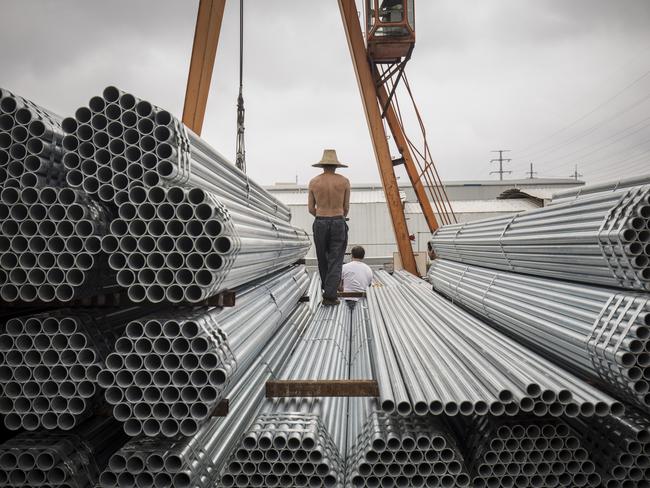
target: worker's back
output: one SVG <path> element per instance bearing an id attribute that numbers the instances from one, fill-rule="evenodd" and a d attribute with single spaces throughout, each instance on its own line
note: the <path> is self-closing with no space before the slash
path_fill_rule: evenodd
<path id="1" fill-rule="evenodd" d="M 373 278 L 373 271 L 368 265 L 358 260 L 353 260 L 343 266 L 342 271 L 343 292 L 363 292 L 372 284 Z"/>
<path id="2" fill-rule="evenodd" d="M 309 184 L 310 198 L 312 195 L 315 203 L 315 215 L 321 217 L 343 216 L 347 214 L 348 206 L 350 184 L 347 178 L 335 173 L 325 172 L 311 179 Z"/>

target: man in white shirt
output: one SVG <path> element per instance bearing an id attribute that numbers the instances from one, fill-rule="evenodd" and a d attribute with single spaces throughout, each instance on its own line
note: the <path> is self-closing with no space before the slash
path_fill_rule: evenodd
<path id="1" fill-rule="evenodd" d="M 342 288 L 344 292 L 363 292 L 370 286 L 373 280 L 373 273 L 371 268 L 363 262 L 365 255 L 365 249 L 360 246 L 356 246 L 351 249 L 352 261 L 342 266 Z M 354 308 L 359 298 L 347 297 L 346 300 L 349 307 Z"/>

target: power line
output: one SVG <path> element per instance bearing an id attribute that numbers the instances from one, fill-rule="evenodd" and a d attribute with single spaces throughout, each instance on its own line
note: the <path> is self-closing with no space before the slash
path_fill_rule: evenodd
<path id="1" fill-rule="evenodd" d="M 644 95 L 641 99 L 636 100 L 631 104 L 604 120 L 602 120 L 594 124 L 585 130 L 553 146 L 540 150 L 531 152 L 531 154 L 538 158 L 547 154 L 554 152 L 560 148 L 572 143 L 592 133 L 604 125 L 616 119 L 625 113 L 635 109 L 650 99 L 650 93 Z"/>
<path id="2" fill-rule="evenodd" d="M 644 145 L 650 142 L 650 139 L 646 139 L 631 146 L 624 147 L 620 150 L 610 153 L 598 158 L 591 161 L 591 167 L 598 167 L 604 164 L 611 166 L 611 158 L 620 154 L 625 153 Z M 594 163 L 600 163 L 595 165 Z"/>
<path id="3" fill-rule="evenodd" d="M 499 161 L 499 170 L 495 171 L 491 171 L 490 174 L 499 174 L 499 179 L 503 181 L 503 174 L 506 173 L 511 174 L 513 171 L 504 171 L 503 166 L 503 162 L 510 162 L 512 159 L 503 159 L 503 152 L 510 152 L 510 150 L 493 150 L 492 152 L 499 152 L 499 158 L 491 159 L 490 163 Z"/>
<path id="4" fill-rule="evenodd" d="M 577 150 L 567 153 L 563 156 L 553 158 L 553 161 L 549 162 L 550 165 L 557 165 L 559 160 L 573 158 L 578 157 L 582 159 L 613 145 L 649 127 L 650 127 L 650 122 L 642 126 L 638 127 L 642 122 L 650 121 L 650 117 L 646 117 L 646 118 L 611 135 L 607 138 L 603 140 L 605 144 L 600 146 L 591 144 L 584 146 Z M 629 131 L 631 129 L 637 129 L 620 137 L 616 137 Z M 592 149 L 589 152 L 580 154 L 580 153 L 586 149 Z"/>
<path id="5" fill-rule="evenodd" d="M 523 154 L 530 149 L 540 144 L 573 127 L 614 100 L 630 88 L 650 74 L 650 69 L 610 97 L 582 116 L 567 125 L 521 150 Z"/>
<path id="6" fill-rule="evenodd" d="M 650 148 L 643 148 L 640 153 L 637 151 L 633 154 L 613 162 L 610 158 L 605 159 L 603 162 L 590 169 L 590 174 L 610 174 L 613 172 L 620 174 L 622 170 L 626 171 L 632 167 L 639 161 L 636 160 L 642 160 L 647 170 L 648 160 L 650 160 Z M 643 144 L 639 144 L 629 149 L 633 149 Z M 642 143 L 648 143 L 650 140 L 647 140 Z M 631 165 L 628 163 L 635 163 Z"/>

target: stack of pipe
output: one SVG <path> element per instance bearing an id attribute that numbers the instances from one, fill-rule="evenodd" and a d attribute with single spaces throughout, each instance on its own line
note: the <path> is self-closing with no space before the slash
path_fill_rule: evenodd
<path id="1" fill-rule="evenodd" d="M 322 286 L 320 278 L 319 273 L 315 272 L 311 276 L 310 283 L 308 288 L 307 295 L 309 298 L 310 309 L 313 314 L 316 311 L 320 305 L 322 301 L 322 291 L 321 286 Z"/>
<path id="2" fill-rule="evenodd" d="M 124 434 L 117 428 L 113 420 L 96 418 L 86 422 L 71 432 L 24 432 L 0 445 L 0 485 L 14 488 L 39 486 L 69 488 L 91 488 L 96 487 L 100 472 L 104 469 L 109 458 L 124 442 Z"/>
<path id="3" fill-rule="evenodd" d="M 65 165 L 69 170 L 68 183 L 72 186 L 81 186 L 89 193 L 106 202 L 111 202 L 117 205 L 129 201 L 128 189 L 138 186 L 151 187 L 163 183 L 167 185 L 185 185 L 202 188 L 215 194 L 218 198 L 239 202 L 244 206 L 288 221 L 291 215 L 289 209 L 259 185 L 254 182 L 168 112 L 109 85 L 101 95 L 91 98 L 88 107 L 82 107 L 77 110 L 74 117 L 63 120 L 63 128 L 68 135 L 63 139 L 63 146 L 73 154 L 66 158 Z M 108 189 L 102 190 L 106 185 L 113 186 L 113 195 Z M 94 167 L 89 161 L 95 161 Z"/>
<path id="4" fill-rule="evenodd" d="M 288 271 L 277 273 L 237 291 L 237 306 L 230 308 L 188 308 L 153 314 L 129 323 L 123 336 L 115 343 L 115 352 L 107 356 L 105 369 L 100 372 L 97 382 L 106 389 L 106 401 L 113 405 L 114 418 L 123 422 L 126 433 L 132 436 L 140 435 L 173 437 L 178 434 L 195 435 L 201 424 L 207 421 L 215 407 L 232 385 L 247 369 L 293 309 L 307 288 L 308 276 L 303 266 L 297 266 Z"/>
<path id="5" fill-rule="evenodd" d="M 3 327 L 0 336 L 0 392 L 0 413 L 4 415 L 4 425 L 11 430 L 25 429 L 32 432 L 38 428 L 70 430 L 95 411 L 104 402 L 96 384 L 96 379 L 116 340 L 123 331 L 126 321 L 143 313 L 137 307 L 100 312 L 93 310 L 62 310 L 9 319 Z"/>
<path id="6" fill-rule="evenodd" d="M 111 235 L 103 238 L 102 248 L 110 254 L 109 264 L 117 273 L 117 283 L 128 290 L 129 297 L 136 302 L 146 299 L 151 302 L 169 301 L 175 303 L 182 301 L 197 302 L 222 290 L 231 288 L 256 278 L 262 273 L 271 273 L 303 257 L 308 245 L 306 234 L 285 222 L 269 216 L 264 222 L 252 214 L 238 219 L 234 202 L 225 206 L 213 195 L 199 188 L 187 189 L 175 186 L 168 188 L 158 186 L 153 188 L 134 187 L 129 192 L 129 201 L 119 205 L 119 218 L 111 222 Z M 245 225 L 239 225 L 244 219 L 248 220 Z"/>
<path id="7" fill-rule="evenodd" d="M 6 302 L 60 301 L 65 302 L 89 296 L 114 282 L 109 272 L 106 258 L 101 251 L 100 237 L 108 230 L 109 216 L 104 208 L 88 199 L 85 194 L 65 188 L 64 151 L 61 145 L 64 136 L 60 118 L 30 101 L 0 88 L 0 299 Z"/>
<path id="8" fill-rule="evenodd" d="M 187 488 L 191 486 L 210 487 L 215 486 L 223 467 L 239 439 L 258 412 L 263 401 L 265 382 L 277 373 L 310 322 L 311 314 L 307 304 L 300 304 L 288 318 L 282 327 L 256 358 L 229 393 L 231 414 L 226 417 L 212 418 L 192 437 L 177 436 L 171 439 L 163 438 L 154 439 L 143 437 L 131 440 L 110 459 L 107 469 L 102 473 L 100 479 L 102 488 L 118 487 L 122 488 L 143 487 L 168 487 Z"/>
<path id="9" fill-rule="evenodd" d="M 0 187 L 27 187 L 62 186 L 65 181 L 62 159 L 63 151 L 61 144 L 64 134 L 61 127 L 61 118 L 34 103 L 7 90 L 0 88 Z M 6 215 L 0 213 L 0 218 L 5 219 Z"/>
<path id="10" fill-rule="evenodd" d="M 467 440 L 468 460 L 472 465 L 474 471 L 473 486 L 477 488 L 494 487 L 514 487 L 518 488 L 567 486 L 572 487 L 599 487 L 601 480 L 587 450 L 583 447 L 579 438 L 565 423 L 557 420 L 511 419 L 480 417 L 471 423 Z"/>
<path id="11" fill-rule="evenodd" d="M 467 486 L 470 480 L 457 444 L 450 430 L 441 421 L 431 417 L 401 417 L 379 411 L 376 399 L 364 398 L 349 398 L 347 443 L 346 480 L 348 486 L 359 487 L 398 486 L 441 486 L 446 487 Z M 370 340 L 368 330 L 367 305 L 365 300 L 359 300 L 353 312 L 353 324 L 359 324 L 352 329 L 350 372 L 350 379 L 373 379 Z"/>
<path id="12" fill-rule="evenodd" d="M 267 401 L 242 440 L 239 448 L 227 465 L 221 483 L 225 486 L 247 487 L 252 486 L 312 486 L 337 487 L 343 484 L 346 432 L 347 398 L 337 397 L 322 398 L 281 398 Z M 315 380 L 320 379 L 347 379 L 349 374 L 350 333 L 351 327 L 351 313 L 347 305 L 342 304 L 332 307 L 321 307 L 314 316 L 311 325 L 279 377 L 283 379 Z"/>
<path id="13" fill-rule="evenodd" d="M 501 217 L 441 227 L 433 235 L 430 244 L 436 255 L 445 259 L 510 271 L 567 280 L 640 290 L 650 290 L 650 186 L 641 186 L 613 192 L 594 193 L 577 199 L 507 217 Z"/>
<path id="14" fill-rule="evenodd" d="M 101 96 L 92 97 L 88 107 L 80 107 L 73 118 L 64 119 L 63 127 L 68 134 L 62 139 L 66 151 L 67 183 L 74 188 L 81 188 L 91 196 L 113 207 L 120 217 L 111 223 L 111 235 L 102 242 L 103 249 L 111 254 L 110 265 L 118 274 L 118 280 L 134 301 L 198 302 L 221 291 L 243 284 L 259 276 L 287 266 L 304 257 L 310 245 L 307 233 L 290 225 L 290 210 L 185 127 L 168 112 L 109 86 Z"/>
<path id="15" fill-rule="evenodd" d="M 370 288 L 368 301 L 373 334 L 373 359 L 380 392 L 380 406 L 388 413 L 396 412 L 402 415 L 416 414 L 479 415 L 512 415 L 529 412 L 535 415 L 602 416 L 612 413 L 621 413 L 624 409 L 622 404 L 569 373 L 560 370 L 548 360 L 532 352 L 441 297 L 427 287 L 416 284 L 403 283 Z"/>
<path id="16" fill-rule="evenodd" d="M 646 409 L 650 407 L 650 294 L 596 287 L 492 270 L 438 259 L 434 261 L 429 271 L 429 278 L 436 290 L 479 315 L 490 320 L 501 330 L 548 358 L 598 385 L 612 394 Z"/>
<path id="17" fill-rule="evenodd" d="M 631 410 L 624 415 L 589 419 L 569 419 L 570 424 L 581 436 L 583 444 L 596 464 L 604 488 L 650 488 L 650 421 L 647 416 Z"/>
<path id="18" fill-rule="evenodd" d="M 650 175 L 643 175 L 645 176 L 630 177 L 598 184 L 594 184 L 583 186 L 575 187 L 557 192 L 552 195 L 552 199 L 549 205 L 554 205 L 559 203 L 563 203 L 597 193 L 618 191 L 638 186 L 650 185 Z"/>
<path id="19" fill-rule="evenodd" d="M 0 298 L 7 302 L 21 301 L 26 302 L 66 302 L 94 295 L 111 289 L 115 282 L 114 275 L 109 268 L 106 254 L 101 251 L 101 237 L 108 232 L 109 215 L 102 206 L 92 201 L 82 193 L 69 188 L 45 187 L 41 188 L 29 187 L 20 188 L 6 187 L 0 192 L 0 207 L 7 216 L 0 222 L 0 276 L 2 283 Z"/>
<path id="20" fill-rule="evenodd" d="M 441 419 L 430 416 L 422 417 L 412 416 L 406 417 L 375 411 L 369 417 L 364 428 L 356 439 L 356 444 L 348 456 L 347 479 L 350 486 L 355 487 L 402 486 L 407 487 L 439 487 L 452 488 L 469 486 L 470 480 L 461 451 L 451 431 Z"/>

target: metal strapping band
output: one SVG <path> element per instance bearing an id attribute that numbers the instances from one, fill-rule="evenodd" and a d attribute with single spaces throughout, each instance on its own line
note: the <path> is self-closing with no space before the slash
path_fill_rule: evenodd
<path id="1" fill-rule="evenodd" d="M 619 339 L 614 350 L 617 351 L 622 344 L 623 340 L 627 337 L 631 328 L 635 323 L 640 314 L 645 308 L 645 304 L 642 302 L 640 302 L 633 313 L 623 330 L 621 331 Z M 629 305 L 624 312 L 625 314 L 631 308 L 634 303 L 634 299 L 631 299 Z"/>
<path id="2" fill-rule="evenodd" d="M 514 214 L 507 224 L 505 224 L 500 236 L 498 240 L 499 246 L 504 259 L 510 270 L 514 271 L 515 269 L 508 257 L 503 247 L 503 239 L 507 231 L 521 213 L 521 212 Z"/>
<path id="3" fill-rule="evenodd" d="M 633 300 L 626 296 L 624 300 L 625 305 L 624 305 L 623 309 L 619 314 L 618 318 L 616 320 L 612 325 L 611 329 L 609 332 L 609 336 L 605 342 L 606 346 L 610 344 L 613 338 L 615 333 L 618 329 L 626 314 L 633 304 Z"/>
<path id="4" fill-rule="evenodd" d="M 610 261 L 606 247 L 607 245 L 611 246 L 610 232 L 615 223 L 619 208 L 623 203 L 627 195 L 628 194 L 623 194 L 616 203 L 612 206 L 603 219 L 596 234 L 601 254 L 612 275 L 612 277 L 616 279 L 620 285 L 624 285 L 624 281 L 617 274 Z M 603 244 L 604 241 L 607 244 Z"/>
<path id="5" fill-rule="evenodd" d="M 485 304 L 485 299 L 491 288 L 499 276 L 497 273 L 495 273 L 485 290 L 481 298 L 481 304 L 483 308 L 483 310 L 486 316 L 490 317 L 491 315 L 488 311 Z"/>
<path id="6" fill-rule="evenodd" d="M 603 331 L 601 329 L 601 322 L 605 314 L 610 307 L 612 303 L 616 298 L 618 302 L 609 313 L 609 316 L 606 323 L 608 323 L 615 310 L 623 299 L 623 297 L 619 295 L 611 295 L 608 299 L 605 305 L 601 310 L 594 323 L 589 337 L 587 343 L 588 349 L 593 342 L 593 347 L 594 351 L 591 353 L 595 354 L 596 345 L 599 341 Z"/>

